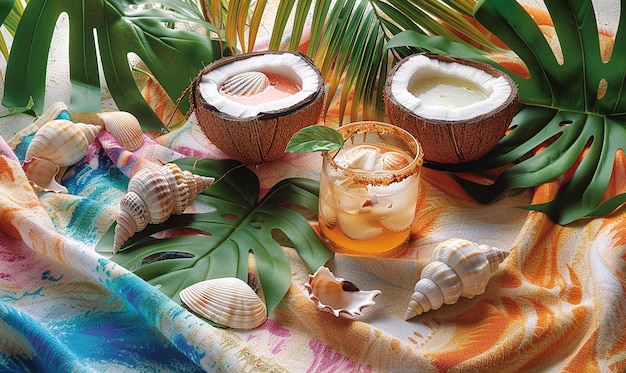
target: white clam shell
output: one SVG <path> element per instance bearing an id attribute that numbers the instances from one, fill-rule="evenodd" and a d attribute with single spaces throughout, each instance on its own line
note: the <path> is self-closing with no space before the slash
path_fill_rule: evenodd
<path id="1" fill-rule="evenodd" d="M 220 89 L 224 93 L 239 96 L 252 96 L 262 92 L 270 85 L 270 80 L 263 72 L 255 71 L 249 71 L 240 73 L 234 75 L 223 82 Z"/>
<path id="2" fill-rule="evenodd" d="M 137 118 L 131 113 L 123 111 L 113 111 L 111 112 L 107 112 L 99 113 L 98 116 L 102 121 L 106 131 L 116 138 L 122 147 L 127 150 L 133 151 L 139 148 L 144 143 L 144 135 L 140 124 Z"/>
<path id="3" fill-rule="evenodd" d="M 66 188 L 60 184 L 60 180 L 66 168 L 77 163 L 85 157 L 89 146 L 100 131 L 100 127 L 95 125 L 82 123 L 75 123 L 71 121 L 58 119 L 48 122 L 41 126 L 34 135 L 26 151 L 23 168 L 28 179 L 35 185 L 47 191 L 67 192 Z"/>
<path id="4" fill-rule="evenodd" d="M 408 155 L 395 151 L 388 151 L 381 154 L 376 161 L 376 169 L 393 171 L 402 169 L 408 166 L 412 161 L 412 159 L 408 157 Z"/>
<path id="5" fill-rule="evenodd" d="M 319 199 L 319 213 L 320 217 L 325 223 L 329 228 L 333 228 L 337 222 L 337 214 L 334 208 L 328 204 L 325 199 Z"/>
<path id="6" fill-rule="evenodd" d="M 127 192 L 120 201 L 120 212 L 117 219 L 114 238 L 114 252 L 118 251 L 124 243 L 138 231 L 142 230 L 149 224 L 156 224 L 163 223 L 173 214 L 182 214 L 187 206 L 202 190 L 213 182 L 214 178 L 199 176 L 187 171 L 182 171 L 176 164 L 166 164 L 158 169 L 143 168 L 135 173 L 129 182 Z"/>
<path id="7" fill-rule="evenodd" d="M 383 228 L 381 225 L 374 222 L 365 214 L 348 214 L 342 211 L 337 211 L 337 222 L 342 232 L 351 239 L 358 240 L 366 240 L 371 239 L 383 233 Z"/>
<path id="8" fill-rule="evenodd" d="M 377 161 L 380 151 L 377 147 L 370 145 L 365 144 L 361 145 L 358 145 L 351 147 L 345 151 L 344 160 L 350 169 L 358 169 L 366 171 L 373 171 L 376 167 Z"/>
<path id="9" fill-rule="evenodd" d="M 253 329 L 263 324 L 267 317 L 266 305 L 247 283 L 238 278 L 232 277 L 226 277 L 202 281 L 192 285 L 180 291 L 179 295 L 182 302 L 193 311 L 206 318 L 218 324 L 237 329 Z"/>
<path id="10" fill-rule="evenodd" d="M 429 310 L 436 310 L 444 304 L 454 304 L 462 297 L 471 298 L 484 292 L 490 277 L 498 268 L 500 263 L 508 256 L 510 252 L 486 245 L 479 245 L 463 239 L 453 238 L 439 244 L 433 252 L 430 263 L 423 269 L 419 280 L 416 284 L 405 316 L 406 321 Z"/>
<path id="11" fill-rule="evenodd" d="M 309 280 L 305 287 L 309 293 L 309 297 L 315 304 L 319 310 L 332 313 L 336 317 L 342 316 L 347 317 L 351 317 L 361 315 L 364 308 L 375 304 L 374 298 L 382 292 L 379 290 L 374 290 L 366 291 L 360 290 L 352 283 L 341 278 L 336 278 L 332 272 L 326 267 L 320 267 L 313 275 L 309 275 Z"/>

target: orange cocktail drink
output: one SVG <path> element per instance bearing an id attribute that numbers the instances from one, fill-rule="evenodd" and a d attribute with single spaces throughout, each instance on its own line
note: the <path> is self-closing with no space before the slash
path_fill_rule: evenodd
<path id="1" fill-rule="evenodd" d="M 358 255 L 390 257 L 400 253 L 408 240 L 415 213 L 418 194 L 419 174 L 423 154 L 418 141 L 410 134 L 401 128 L 381 122 L 358 122 L 339 127 L 340 132 L 346 140 L 343 147 L 337 151 L 323 153 L 323 163 L 320 179 L 319 222 L 322 235 L 327 245 L 336 252 Z"/>

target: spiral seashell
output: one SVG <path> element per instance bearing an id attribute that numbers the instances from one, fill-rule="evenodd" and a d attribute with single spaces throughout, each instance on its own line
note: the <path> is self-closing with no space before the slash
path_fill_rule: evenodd
<path id="1" fill-rule="evenodd" d="M 249 72 L 244 72 L 234 75 L 223 82 L 220 89 L 224 93 L 239 96 L 252 96 L 262 92 L 270 85 L 270 80 L 264 73 L 256 71 L 247 71 Z"/>
<path id="2" fill-rule="evenodd" d="M 484 292 L 490 277 L 498 268 L 500 263 L 508 256 L 510 252 L 486 245 L 479 245 L 463 239 L 453 238 L 439 244 L 433 252 L 430 263 L 422 271 L 420 280 L 416 284 L 404 319 L 408 320 L 427 311 L 439 309 L 443 304 L 454 304 L 462 297 L 471 298 Z"/>
<path id="3" fill-rule="evenodd" d="M 364 308 L 375 304 L 374 298 L 382 292 L 379 290 L 361 291 L 353 283 L 340 278 L 336 278 L 332 272 L 326 267 L 320 267 L 313 275 L 309 275 L 309 281 L 305 285 L 311 299 L 320 310 L 332 313 L 336 317 L 342 316 L 352 317 L 357 315 L 361 315 Z"/>
<path id="4" fill-rule="evenodd" d="M 180 291 L 179 296 L 182 302 L 193 311 L 211 321 L 224 326 L 237 329 L 253 329 L 264 323 L 267 317 L 266 305 L 250 286 L 239 278 L 231 277 L 226 277 L 207 280 L 194 284 Z"/>
<path id="5" fill-rule="evenodd" d="M 123 148 L 130 151 L 133 151 L 139 148 L 144 142 L 144 135 L 140 124 L 137 118 L 131 113 L 123 111 L 113 111 L 111 112 L 103 112 L 98 114 L 98 117 L 102 120 L 105 130 L 115 137 Z"/>
<path id="6" fill-rule="evenodd" d="M 79 162 L 86 154 L 90 144 L 100 132 L 100 127 L 91 124 L 79 123 L 60 119 L 47 122 L 38 129 L 27 148 L 23 168 L 29 180 L 45 190 L 67 192 L 66 188 L 59 184 L 65 168 Z"/>
<path id="7" fill-rule="evenodd" d="M 114 238 L 114 252 L 118 251 L 124 243 L 136 232 L 143 230 L 149 224 L 156 224 L 164 222 L 173 214 L 182 214 L 188 205 L 202 190 L 213 182 L 214 178 L 199 176 L 187 171 L 182 171 L 176 164 L 166 164 L 157 170 L 146 168 L 139 170 L 129 181 L 127 192 L 120 201 L 120 214 L 118 215 Z"/>

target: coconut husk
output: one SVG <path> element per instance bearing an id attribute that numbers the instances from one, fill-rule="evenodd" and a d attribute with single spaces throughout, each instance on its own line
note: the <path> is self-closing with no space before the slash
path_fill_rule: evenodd
<path id="1" fill-rule="evenodd" d="M 498 108 L 467 120 L 441 120 L 422 117 L 409 110 L 396 100 L 391 93 L 391 78 L 404 60 L 395 65 L 389 73 L 385 84 L 384 95 L 385 112 L 389 121 L 393 124 L 405 129 L 418 139 L 423 148 L 425 161 L 444 164 L 456 164 L 468 162 L 482 157 L 495 147 L 505 134 L 516 112 L 518 103 L 518 94 L 516 85 L 507 74 L 486 64 L 464 59 L 456 58 L 433 54 L 424 53 L 427 57 L 449 62 L 461 63 L 485 71 L 495 77 L 504 77 L 514 89 L 510 97 Z"/>
<path id="2" fill-rule="evenodd" d="M 291 137 L 300 129 L 318 123 L 324 106 L 324 83 L 322 77 L 314 63 L 308 56 L 299 52 L 270 51 L 246 53 L 223 58 L 205 67 L 193 83 L 190 97 L 191 105 L 200 126 L 207 138 L 215 145 L 233 158 L 245 164 L 256 164 L 272 161 L 283 157 L 285 148 Z M 199 91 L 199 87 L 202 76 L 214 69 L 232 62 L 264 54 L 279 54 L 286 53 L 297 54 L 317 72 L 319 81 L 319 90 L 309 98 L 287 108 L 261 113 L 255 117 L 240 118 L 221 112 L 205 101 Z"/>

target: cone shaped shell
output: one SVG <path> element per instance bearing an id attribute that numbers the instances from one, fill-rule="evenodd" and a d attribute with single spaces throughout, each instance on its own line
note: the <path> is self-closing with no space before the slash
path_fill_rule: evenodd
<path id="1" fill-rule="evenodd" d="M 238 278 L 226 277 L 199 282 L 184 289 L 179 294 L 181 301 L 194 312 L 218 324 L 237 329 L 252 329 L 258 327 L 266 320 L 267 312 L 265 304 L 248 284 Z"/>
<path id="2" fill-rule="evenodd" d="M 313 61 L 304 54 L 296 52 L 278 51 L 274 52 L 253 52 L 220 59 L 203 69 L 193 84 L 191 94 L 191 106 L 204 133 L 211 142 L 233 158 L 245 164 L 255 164 L 272 161 L 283 157 L 285 148 L 292 135 L 302 128 L 318 123 L 324 104 L 324 84 L 320 73 Z M 208 78 L 215 72 L 232 64 L 235 67 L 241 65 L 244 70 L 268 68 L 279 73 L 288 73 L 296 79 L 306 76 L 301 91 L 284 100 L 258 107 L 237 106 L 242 110 L 225 111 L 227 106 L 221 106 L 221 102 L 208 102 L 214 98 L 219 98 L 216 87 L 214 93 L 203 93 L 204 87 L 221 84 L 218 76 L 215 84 Z M 297 69 L 291 67 L 294 63 L 299 64 Z M 255 61 L 262 61 L 260 65 Z M 236 67 L 233 72 L 238 72 Z"/>
<path id="3" fill-rule="evenodd" d="M 140 170 L 135 173 L 129 182 L 127 193 L 122 198 L 120 202 L 120 212 L 118 216 L 114 239 L 114 253 L 135 233 L 142 230 L 149 224 L 156 224 L 163 223 L 173 214 L 182 214 L 188 205 L 202 190 L 213 182 L 214 178 L 199 176 L 187 171 L 182 171 L 176 164 L 166 164 L 158 169 L 146 168 Z"/>
<path id="4" fill-rule="evenodd" d="M 446 164 L 462 163 L 478 159 L 494 148 L 504 135 L 517 110 L 518 98 L 517 87 L 511 78 L 503 72 L 485 64 L 463 59 L 425 53 L 406 57 L 394 66 L 388 75 L 383 94 L 384 98 L 385 112 L 391 123 L 403 128 L 418 138 L 424 149 L 424 159 L 431 162 Z M 428 106 L 413 94 L 408 88 L 415 80 L 427 75 L 436 76 L 449 76 L 466 78 L 486 88 L 486 100 L 459 108 L 443 108 L 433 107 L 427 110 L 422 110 Z"/>
<path id="5" fill-rule="evenodd" d="M 427 311 L 439 309 L 443 304 L 454 304 L 462 297 L 471 298 L 484 292 L 490 277 L 498 268 L 499 264 L 508 256 L 508 251 L 485 245 L 479 245 L 466 240 L 454 238 L 438 244 L 433 253 L 430 262 L 422 271 L 420 280 L 416 284 L 405 316 L 407 320 Z"/>

